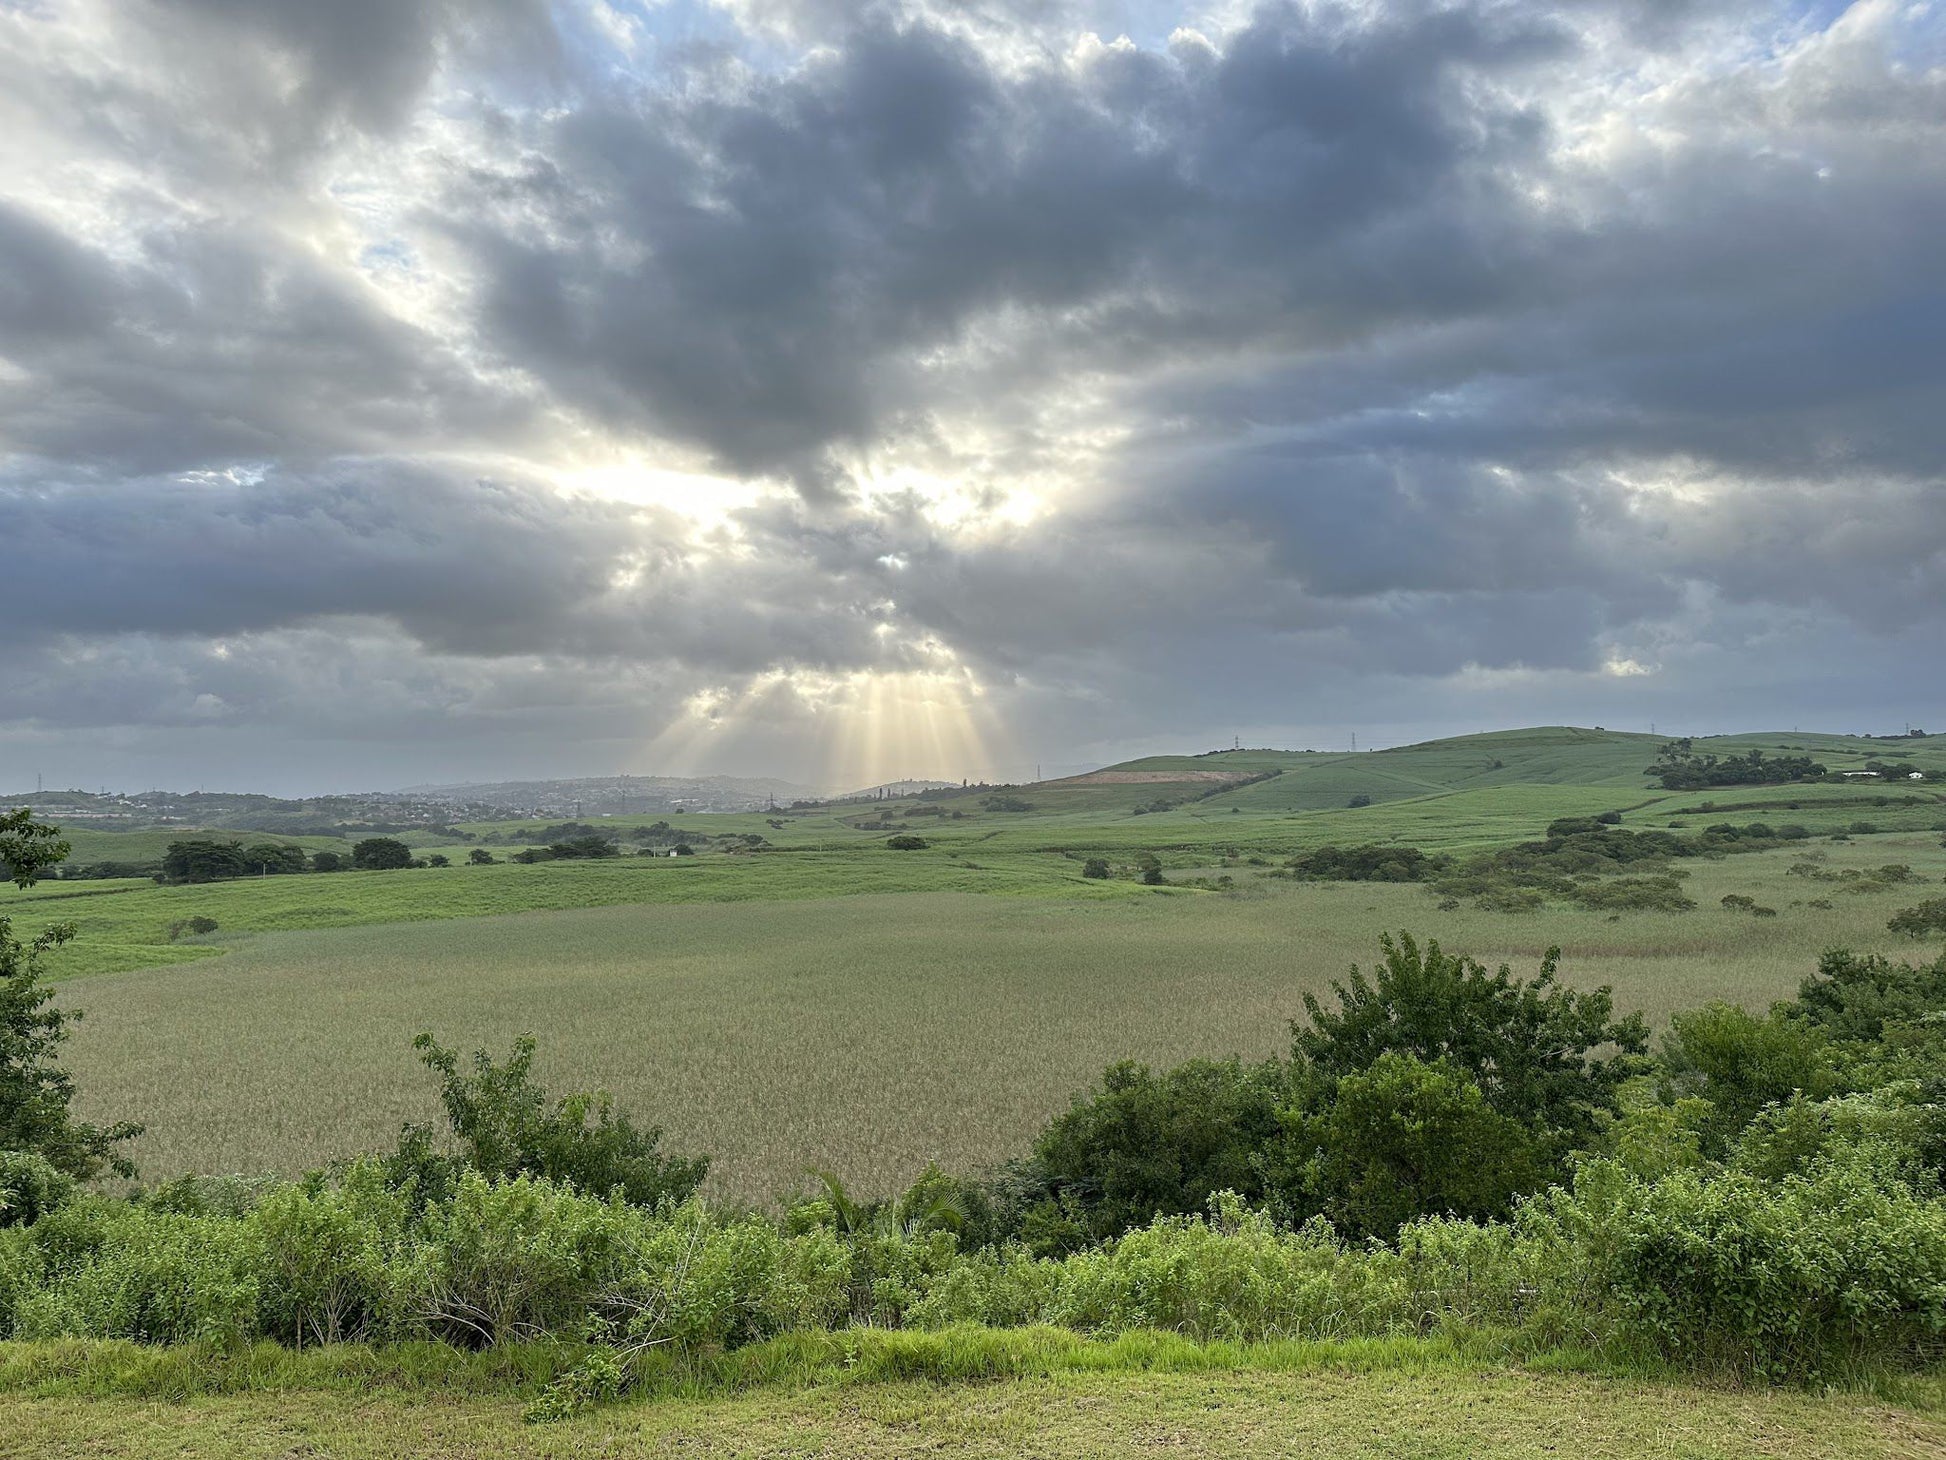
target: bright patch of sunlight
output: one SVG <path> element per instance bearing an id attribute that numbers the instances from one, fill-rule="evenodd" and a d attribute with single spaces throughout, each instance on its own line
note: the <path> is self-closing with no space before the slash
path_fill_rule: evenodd
<path id="1" fill-rule="evenodd" d="M 822 768 L 818 778 L 827 788 L 844 792 L 891 780 L 979 778 L 987 768 L 1014 758 L 1011 745 L 976 676 L 944 649 L 936 650 L 936 667 L 836 673 L 798 668 L 777 668 L 754 677 L 742 687 L 714 686 L 690 695 L 677 719 L 644 751 L 643 763 L 688 768 L 726 762 L 753 748 L 786 746 L 795 757 Z"/>

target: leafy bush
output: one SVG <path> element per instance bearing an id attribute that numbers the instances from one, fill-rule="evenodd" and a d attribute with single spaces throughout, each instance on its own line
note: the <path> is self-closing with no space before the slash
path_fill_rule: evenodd
<path id="1" fill-rule="evenodd" d="M 1489 1108 L 1525 1126 L 1540 1139 L 1548 1162 L 1588 1145 L 1605 1120 L 1619 1112 L 1617 1089 L 1640 1068 L 1647 1028 L 1639 1013 L 1615 1020 L 1609 987 L 1583 993 L 1558 984 L 1559 949 L 1549 949 L 1534 979 L 1517 979 L 1506 964 L 1492 974 L 1470 956 L 1445 954 L 1436 941 L 1422 947 L 1409 935 L 1381 937 L 1382 959 L 1369 978 L 1355 965 L 1346 981 L 1331 984 L 1335 1008 L 1309 993 L 1303 997 L 1309 1025 L 1293 1024 L 1292 1039 L 1300 1086 L 1309 1086 L 1312 1100 L 1327 1098 L 1344 1078 L 1369 1069 L 1387 1054 L 1409 1055 L 1423 1064 L 1449 1063 L 1478 1086 Z"/>
<path id="2" fill-rule="evenodd" d="M 72 1175 L 56 1167 L 43 1156 L 33 1152 L 0 1150 L 0 1227 L 30 1223 L 62 1206 L 74 1193 L 76 1182 Z"/>
<path id="3" fill-rule="evenodd" d="M 1442 856 L 1429 856 L 1418 848 L 1377 844 L 1342 847 L 1327 845 L 1292 857 L 1286 865 L 1296 879 L 1310 881 L 1356 881 L 1419 882 L 1450 866 L 1450 859 Z"/>
<path id="4" fill-rule="evenodd" d="M 1002 794 L 994 794 L 982 798 L 981 806 L 988 811 L 1010 813 L 1023 813 L 1033 810 L 1032 803 L 1020 797 Z"/>
<path id="5" fill-rule="evenodd" d="M 1898 912 L 1887 923 L 1888 930 L 1894 933 L 1919 939 L 1930 933 L 1946 934 L 1946 898 L 1926 900 L 1913 907 Z"/>
<path id="6" fill-rule="evenodd" d="M 929 845 L 925 838 L 911 834 L 899 834 L 887 838 L 886 844 L 888 848 L 896 850 L 925 850 Z"/>
<path id="7" fill-rule="evenodd" d="M 530 1035 L 518 1038 L 507 1064 L 498 1067 L 485 1051 L 475 1052 L 471 1076 L 460 1071 L 457 1052 L 440 1047 L 429 1033 L 413 1041 L 424 1063 L 441 1077 L 441 1097 L 453 1131 L 475 1170 L 494 1176 L 541 1176 L 601 1197 L 613 1193 L 630 1204 L 646 1206 L 689 1198 L 708 1170 L 708 1157 L 683 1158 L 660 1153 L 660 1127 L 637 1128 L 605 1092 L 571 1094 L 550 1106 L 547 1092 L 530 1078 L 536 1043 Z"/>
<path id="8" fill-rule="evenodd" d="M 1612 1316 L 1617 1337 L 1656 1356 L 1727 1374 L 1801 1379 L 1852 1372 L 1864 1365 L 1899 1365 L 1939 1354 L 1946 1331 L 1946 1205 L 1926 1200 L 1869 1158 L 1770 1183 L 1737 1172 L 1718 1176 L 1682 1170 L 1649 1184 L 1602 1163 L 1580 1174 L 1571 1193 L 1555 1192 L 1522 1215 L 1529 1232 L 1554 1234 L 1565 1258 L 1582 1272 L 1585 1293 Z"/>
<path id="9" fill-rule="evenodd" d="M 1946 952 L 1928 965 L 1895 964 L 1881 955 L 1858 955 L 1846 950 L 1831 950 L 1820 957 L 1817 972 L 1801 984 L 1797 1001 L 1789 1008 L 1793 1016 L 1813 1024 L 1834 1039 L 1873 1042 L 1883 1039 L 1889 1026 L 1914 1023 L 1946 1009 Z"/>
<path id="10" fill-rule="evenodd" d="M 1674 876 L 1648 876 L 1644 877 L 1623 877 L 1602 881 L 1587 881 L 1576 885 L 1569 898 L 1579 906 L 1592 910 L 1635 910 L 1677 912 L 1693 909 L 1697 904 L 1684 893 L 1679 881 Z"/>
<path id="11" fill-rule="evenodd" d="M 1286 1072 L 1276 1061 L 1251 1066 L 1232 1060 L 1195 1060 L 1159 1074 L 1131 1061 L 1109 1067 L 1095 1092 L 1079 1097 L 1039 1135 L 1026 1169 L 1018 1174 L 1025 1232 L 1039 1251 L 1062 1251 L 1123 1232 L 1161 1215 L 1203 1211 L 1212 1192 L 1231 1189 L 1260 1202 L 1267 1194 L 1258 1158 L 1280 1131 L 1278 1110 L 1287 1098 Z"/>
<path id="12" fill-rule="evenodd" d="M 1506 1215 L 1515 1196 L 1538 1185 L 1541 1163 L 1536 1157 L 1534 1136 L 1519 1122 L 1490 1108 L 1477 1085 L 1449 1061 L 1427 1064 L 1407 1054 L 1386 1053 L 1366 1069 L 1342 1078 L 1323 1113 L 1305 1122 L 1299 1138 L 1311 1150 L 1306 1183 L 1332 1221 L 1349 1234 L 1392 1240 L 1407 1222 L 1430 1215 L 1483 1218 Z"/>
<path id="13" fill-rule="evenodd" d="M 1817 1028 L 1775 1013 L 1762 1019 L 1737 1006 L 1718 1002 L 1673 1016 L 1671 1030 L 1664 1039 L 1660 1063 L 1660 1087 L 1665 1100 L 1694 1096 L 1708 1101 L 1712 1111 L 1704 1127 L 1706 1152 L 1717 1155 L 1766 1106 L 1802 1092 L 1817 1099 L 1835 1090 L 1837 1078 L 1825 1049 L 1825 1038 Z"/>
<path id="14" fill-rule="evenodd" d="M 1085 878 L 1099 880 L 1108 878 L 1110 874 L 1109 864 L 1104 858 L 1088 858 L 1084 863 L 1081 875 Z"/>

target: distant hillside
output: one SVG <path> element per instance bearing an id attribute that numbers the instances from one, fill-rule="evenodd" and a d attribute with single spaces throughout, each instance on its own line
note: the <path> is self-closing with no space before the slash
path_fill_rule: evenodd
<path id="1" fill-rule="evenodd" d="M 887 797 L 915 796 L 923 792 L 949 790 L 961 787 L 964 783 L 933 780 L 921 780 L 908 779 L 883 783 L 847 793 L 831 799 L 838 801 L 866 800 Z"/>
<path id="2" fill-rule="evenodd" d="M 1144 757 L 1074 776 L 1022 785 L 928 792 L 925 799 L 952 808 L 1046 815 L 1158 812 L 1201 805 L 1223 811 L 1298 813 L 1523 787 L 1575 787 L 1601 791 L 1620 808 L 1663 794 L 1656 779 L 1645 773 L 1672 737 L 1580 727 L 1544 726 L 1469 735 L 1369 751 L 1220 750 L 1194 755 Z M 1908 764 L 1936 784 L 1946 783 L 1946 735 L 1878 738 L 1791 732 L 1757 732 L 1691 739 L 1693 752 L 1727 758 L 1760 749 L 1766 754 L 1808 754 L 1836 773 L 1861 771 L 1868 762 Z"/>
<path id="3" fill-rule="evenodd" d="M 748 812 L 819 796 L 817 789 L 774 778 L 621 776 L 411 787 L 397 794 L 407 798 L 440 799 L 457 803 L 489 805 L 515 815 L 546 815 L 596 816 L 675 812 Z"/>

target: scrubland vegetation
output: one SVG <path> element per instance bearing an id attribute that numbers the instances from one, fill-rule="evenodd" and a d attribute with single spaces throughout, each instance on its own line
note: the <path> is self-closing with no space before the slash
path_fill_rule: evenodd
<path id="1" fill-rule="evenodd" d="M 1087 1454 L 1128 1434 L 1044 1415 L 1092 1392 L 1120 1415 L 1137 1391 L 1186 1434 L 1192 1394 L 1300 1393 L 1322 1365 L 1385 1372 L 1430 1409 L 1442 1385 L 1583 1396 L 1591 1450 L 1653 1431 L 1658 1383 L 1830 1385 L 1931 1408 L 1946 1337 L 1946 960 L 1928 941 L 1944 856 L 1934 800 L 1884 807 L 1869 830 L 1810 800 L 1709 813 L 1616 801 L 1604 786 L 1532 785 L 1254 817 L 1191 781 L 1187 812 L 1141 781 L 1117 785 L 1123 821 L 1042 808 L 913 818 L 888 846 L 883 807 L 849 846 L 431 867 L 164 886 L 43 882 L 7 899 L 9 918 L 68 916 L 130 958 L 154 946 L 203 960 L 125 972 L 68 961 L 67 930 L 29 946 L 7 931 L 0 1115 L 0 1379 L 72 1454 L 127 1444 L 122 1395 L 227 1394 L 209 1453 L 258 1453 L 253 1396 L 299 1392 L 344 1453 L 406 1433 L 408 1400 L 354 1425 L 335 1394 L 438 1385 L 500 1397 L 462 1424 L 510 1454 L 566 1449 L 582 1414 L 629 1393 L 667 1398 L 634 1442 L 653 1449 L 688 1402 L 699 1448 L 758 1454 L 804 1422 L 851 1440 Z M 1681 1453 L 1760 1453 L 1773 1407 L 1801 1454 L 1936 1446 L 1941 1427 L 1909 1409 L 1851 1409 L 1827 1423 L 1813 1398 L 1770 1393 L 1728 1406 L 1683 1389 L 1696 1424 Z M 918 1407 L 897 1438 L 841 1402 L 774 1387 L 975 1376 L 1008 1380 L 972 1435 L 963 1409 Z M 54 835 L 17 816 L 1 851 L 23 881 L 59 863 Z M 1456 1447 L 1502 1441 L 1455 1412 L 1411 1432 Z M 1290 1417 L 1215 1446 L 1300 1442 Z M 1282 782 L 1241 752 L 1238 799 Z M 1499 796 L 1505 821 L 1467 822 L 1475 796 Z"/>

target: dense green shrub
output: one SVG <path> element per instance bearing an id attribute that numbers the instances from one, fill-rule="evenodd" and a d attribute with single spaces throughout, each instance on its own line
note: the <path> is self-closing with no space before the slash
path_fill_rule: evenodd
<path id="1" fill-rule="evenodd" d="M 1293 876 L 1305 881 L 1358 881 L 1419 882 L 1450 866 L 1450 859 L 1443 856 L 1429 856 L 1417 847 L 1378 844 L 1343 847 L 1327 845 L 1295 856 L 1286 864 Z"/>
<path id="2" fill-rule="evenodd" d="M 1328 1100 L 1340 1080 L 1370 1068 L 1385 1054 L 1405 1054 L 1425 1064 L 1448 1063 L 1477 1084 L 1489 1108 L 1527 1127 L 1550 1165 L 1589 1145 L 1605 1121 L 1619 1112 L 1619 1085 L 1639 1070 L 1648 1032 L 1640 1014 L 1614 1018 L 1611 990 L 1576 991 L 1558 983 L 1559 949 L 1549 949 L 1533 979 L 1517 979 L 1506 964 L 1491 973 L 1475 960 L 1402 935 L 1381 937 L 1382 958 L 1369 977 L 1355 965 L 1346 980 L 1330 985 L 1335 1008 L 1310 993 L 1303 997 L 1309 1024 L 1292 1024 L 1292 1049 L 1300 1086 L 1314 1103 Z"/>
<path id="3" fill-rule="evenodd" d="M 1839 1083 L 1821 1030 L 1778 1013 L 1760 1018 L 1739 1007 L 1719 1001 L 1675 1016 L 1661 1050 L 1659 1084 L 1665 1100 L 1694 1096 L 1708 1101 L 1711 1109 L 1703 1128 L 1706 1153 L 1719 1155 L 1763 1107 L 1801 1092 L 1815 1099 L 1833 1093 Z"/>
<path id="4" fill-rule="evenodd" d="M 0 1150 L 0 1227 L 31 1222 L 63 1205 L 75 1193 L 75 1178 L 38 1153 L 28 1151 Z"/>
<path id="5" fill-rule="evenodd" d="M 440 1047 L 429 1033 L 413 1041 L 425 1065 L 440 1076 L 441 1098 L 454 1134 L 475 1170 L 495 1176 L 537 1176 L 572 1184 L 599 1197 L 615 1193 L 628 1203 L 647 1206 L 689 1198 L 708 1171 L 708 1157 L 676 1157 L 660 1152 L 661 1128 L 635 1126 L 605 1092 L 577 1092 L 554 1102 L 530 1076 L 536 1047 L 531 1035 L 518 1038 L 508 1062 L 498 1066 L 484 1050 L 474 1053 L 470 1075 L 460 1070 L 458 1052 Z"/>
<path id="6" fill-rule="evenodd" d="M 1946 1107 L 1932 1098 L 1937 1092 L 1921 1082 L 1907 1081 L 1874 1090 L 1820 1100 L 1798 1095 L 1760 1111 L 1739 1138 L 1728 1160 L 1732 1167 L 1769 1181 L 1809 1173 L 1849 1158 L 1868 1147 L 1878 1149 L 1903 1181 L 1918 1191 L 1939 1195 L 1946 1166 Z"/>
<path id="7" fill-rule="evenodd" d="M 905 833 L 887 837 L 886 844 L 888 848 L 896 850 L 922 850 L 927 848 L 929 844 L 926 839 L 915 834 Z"/>
<path id="8" fill-rule="evenodd" d="M 1162 1215 L 1201 1212 L 1213 1191 L 1230 1189 L 1259 1201 L 1268 1195 L 1259 1157 L 1280 1134 L 1279 1109 L 1288 1099 L 1285 1069 L 1275 1061 L 1249 1066 L 1234 1058 L 1226 1061 L 1195 1060 L 1159 1074 L 1129 1061 L 1105 1071 L 1099 1089 L 1079 1098 L 1043 1131 L 1021 1173 L 1024 1232 L 1039 1251 L 1064 1251 L 1120 1233 Z"/>
<path id="9" fill-rule="evenodd" d="M 1794 1015 L 1817 1026 L 1834 1039 L 1874 1042 L 1883 1038 L 1889 1025 L 1909 1024 L 1946 1010 L 1946 952 L 1929 964 L 1894 963 L 1880 955 L 1858 955 L 1846 950 L 1831 950 L 1820 957 L 1817 972 L 1800 986 L 1798 998 L 1791 1010 Z"/>
<path id="10" fill-rule="evenodd" d="M 1868 1154 L 1859 1159 L 1770 1183 L 1742 1173 L 1674 1172 L 1659 1182 L 1642 1182 L 1606 1164 L 1584 1172 L 1570 1194 L 1557 1191 L 1522 1216 L 1529 1232 L 1551 1227 L 1561 1238 L 1563 1259 L 1584 1272 L 1587 1308 L 1610 1316 L 1617 1337 L 1646 1352 L 1708 1370 L 1773 1378 L 1836 1376 L 1867 1366 L 1910 1364 L 1938 1356 L 1946 1333 L 1946 1205 L 1919 1196 Z"/>
<path id="11" fill-rule="evenodd" d="M 1587 881 L 1577 884 L 1568 896 L 1576 905 L 1592 910 L 1680 912 L 1692 909 L 1697 905 L 1683 890 L 1679 881 L 1673 875 L 1635 877 L 1627 876 L 1601 881 Z"/>
<path id="12" fill-rule="evenodd" d="M 1297 1136 L 1309 1154 L 1305 1170 L 1307 1192 L 1343 1232 L 1391 1240 L 1405 1224 L 1428 1214 L 1483 1218 L 1507 1215 L 1515 1196 L 1540 1186 L 1544 1160 L 1537 1154 L 1535 1137 L 1522 1123 L 1491 1108 L 1477 1085 L 1449 1061 L 1427 1064 L 1407 1054 L 1386 1053 L 1366 1069 L 1342 1078 L 1323 1113 L 1299 1122 Z"/>

